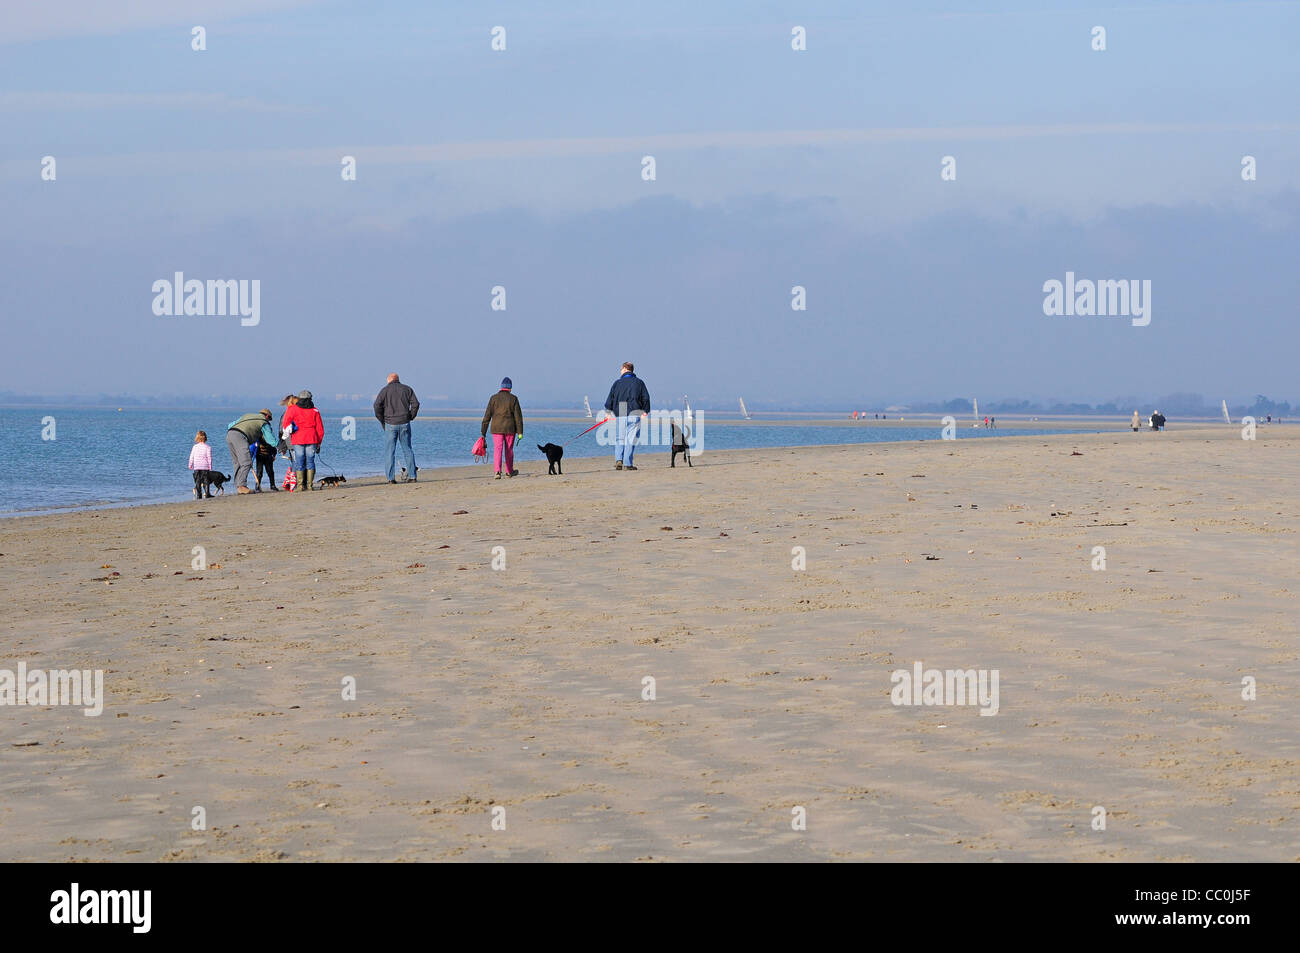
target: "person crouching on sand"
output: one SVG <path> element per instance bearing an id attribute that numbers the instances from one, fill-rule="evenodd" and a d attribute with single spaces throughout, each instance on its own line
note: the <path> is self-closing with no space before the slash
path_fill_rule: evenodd
<path id="1" fill-rule="evenodd" d="M 270 422 L 273 418 L 270 409 L 263 409 L 256 413 L 245 414 L 228 424 L 226 440 L 235 468 L 233 478 L 239 495 L 254 492 L 246 486 L 246 481 L 253 466 L 253 460 L 249 450 L 259 442 L 275 442 L 270 427 Z"/>
<path id="2" fill-rule="evenodd" d="M 513 466 L 513 452 L 516 439 L 522 439 L 524 428 L 521 406 L 517 398 L 512 392 L 512 380 L 508 376 L 502 380 L 499 390 L 489 399 L 481 424 L 481 434 L 485 439 L 491 427 L 494 452 L 495 479 L 500 479 L 503 473 L 503 457 L 505 476 L 512 477 L 518 473 Z"/>
<path id="3" fill-rule="evenodd" d="M 195 499 L 201 499 L 205 495 L 211 499 L 211 492 L 207 482 L 207 472 L 212 469 L 212 459 L 211 448 L 207 441 L 207 433 L 200 429 L 196 434 L 189 459 L 189 468 L 193 473 Z"/>

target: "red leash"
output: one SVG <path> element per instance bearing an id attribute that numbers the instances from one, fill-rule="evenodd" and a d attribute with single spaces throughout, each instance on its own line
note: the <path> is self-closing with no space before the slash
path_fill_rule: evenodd
<path id="1" fill-rule="evenodd" d="M 569 442 L 575 440 L 589 432 L 604 423 L 607 418 L 602 418 L 602 419 L 573 438 Z M 562 444 L 561 446 L 567 446 L 567 441 L 566 444 Z"/>
<path id="2" fill-rule="evenodd" d="M 581 433 L 577 435 L 568 442 L 575 440 L 589 432 L 604 423 L 607 418 L 603 418 Z M 486 446 L 485 444 L 483 456 L 486 463 Z M 567 445 L 567 441 L 566 444 L 559 445 L 562 447 Z M 485 440 L 481 436 L 480 441 Z M 479 454 L 474 454 L 475 456 L 479 456 Z"/>

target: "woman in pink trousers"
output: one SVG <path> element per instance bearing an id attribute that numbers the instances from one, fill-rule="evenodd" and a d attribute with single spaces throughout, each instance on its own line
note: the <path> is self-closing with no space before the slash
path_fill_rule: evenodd
<path id="1" fill-rule="evenodd" d="M 481 425 L 481 434 L 485 439 L 490 427 L 493 442 L 495 478 L 500 479 L 503 474 L 511 478 L 517 473 L 513 465 L 513 453 L 515 441 L 522 438 L 524 426 L 522 412 L 518 399 L 512 392 L 512 381 L 507 377 L 502 380 L 499 390 L 489 399 Z"/>

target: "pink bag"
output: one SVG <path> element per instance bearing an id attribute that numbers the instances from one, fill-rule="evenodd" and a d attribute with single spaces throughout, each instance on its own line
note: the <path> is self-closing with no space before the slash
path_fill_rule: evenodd
<path id="1" fill-rule="evenodd" d="M 472 449 L 472 454 L 476 457 L 486 458 L 486 443 L 484 437 L 480 437 L 474 445 Z"/>

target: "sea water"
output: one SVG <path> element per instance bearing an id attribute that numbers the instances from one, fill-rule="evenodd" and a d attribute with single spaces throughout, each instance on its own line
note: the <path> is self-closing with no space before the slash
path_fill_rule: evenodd
<path id="1" fill-rule="evenodd" d="M 225 440 L 227 423 L 258 408 L 154 409 L 69 409 L 51 408 L 0 408 L 0 513 L 8 515 L 65 509 L 193 499 L 193 482 L 187 464 L 196 429 L 206 430 L 215 468 L 229 475 L 235 471 Z M 705 465 L 712 450 L 856 444 L 941 439 L 941 423 L 936 419 L 909 425 L 870 426 L 874 421 L 821 425 L 767 422 L 758 425 L 712 418 L 703 411 L 698 435 L 703 445 L 694 462 Z M 385 433 L 372 415 L 360 410 L 340 411 L 320 409 L 327 428 L 316 477 L 341 473 L 352 479 L 383 474 Z M 471 448 L 480 435 L 479 415 L 453 419 L 417 419 L 412 426 L 412 442 L 420 469 L 474 464 Z M 612 447 L 598 445 L 595 432 L 575 436 L 596 421 L 578 416 L 559 422 L 528 418 L 525 407 L 525 437 L 516 451 L 516 465 L 546 461 L 536 445 L 551 442 L 565 445 L 565 459 L 613 455 Z M 964 422 L 955 427 L 958 439 L 1078 432 L 1078 428 L 985 430 Z M 667 466 L 667 447 L 646 445 L 636 453 L 649 466 Z M 344 439 L 345 416 L 354 418 L 354 439 Z M 282 482 L 287 459 L 276 459 L 277 484 Z M 399 448 L 398 467 L 405 465 Z"/>

